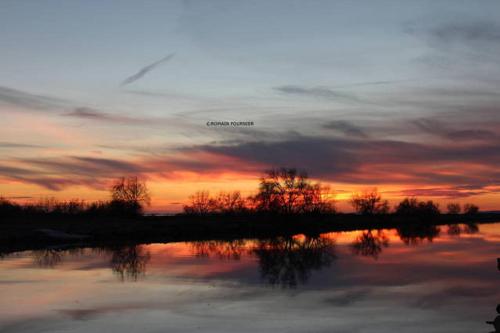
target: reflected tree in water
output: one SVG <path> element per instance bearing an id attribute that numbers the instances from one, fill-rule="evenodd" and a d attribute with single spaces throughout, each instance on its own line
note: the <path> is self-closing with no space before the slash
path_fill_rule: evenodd
<path id="1" fill-rule="evenodd" d="M 273 286 L 279 286 L 283 288 L 293 288 L 300 284 L 306 283 L 313 271 L 330 265 L 336 257 L 335 252 L 335 241 L 326 237 L 280 237 L 275 239 L 259 241 L 253 253 L 258 257 L 262 278 Z"/>
<path id="2" fill-rule="evenodd" d="M 230 241 L 204 241 L 194 242 L 190 243 L 192 249 L 195 256 L 204 258 L 213 257 L 213 256 L 219 259 L 232 260 L 240 260 L 242 255 L 245 253 L 246 249 L 245 244 L 247 243 L 243 240 L 234 240 Z"/>
<path id="3" fill-rule="evenodd" d="M 122 281 L 128 280 L 137 281 L 139 277 L 144 276 L 146 271 L 147 264 L 150 260 L 150 253 L 142 245 L 138 245 L 134 246 L 127 246 L 112 250 L 111 266 L 114 273 L 116 273 Z"/>
<path id="4" fill-rule="evenodd" d="M 448 225 L 447 234 L 451 236 L 459 236 L 462 234 L 474 234 L 478 232 L 479 232 L 479 227 L 477 224 L 473 223 L 468 223 L 463 225 L 457 224 L 450 224 Z"/>
<path id="5" fill-rule="evenodd" d="M 353 253 L 357 255 L 372 257 L 376 260 L 383 249 L 389 247 L 389 240 L 383 231 L 379 230 L 374 233 L 370 230 L 364 232 L 358 236 L 351 246 Z"/>
<path id="6" fill-rule="evenodd" d="M 45 268 L 53 268 L 60 263 L 61 263 L 64 255 L 63 251 L 55 249 L 44 249 L 42 250 L 38 250 L 32 251 L 32 255 L 34 263 L 40 267 Z"/>
<path id="7" fill-rule="evenodd" d="M 420 223 L 416 224 L 410 224 L 397 228 L 398 235 L 403 242 L 407 245 L 417 245 L 421 243 L 426 240 L 432 242 L 434 238 L 438 237 L 440 235 L 441 229 L 437 226 L 425 223 Z"/>
<path id="8" fill-rule="evenodd" d="M 49 248 L 47 249 L 35 250 L 31 252 L 31 254 L 34 263 L 38 266 L 42 268 L 53 268 L 59 264 L 63 261 L 64 257 L 71 256 L 79 256 L 85 253 L 85 248 L 73 248 L 69 249 L 53 248 Z"/>
<path id="9" fill-rule="evenodd" d="M 462 229 L 464 234 L 474 234 L 479 232 L 479 228 L 478 224 L 474 223 L 468 223 L 464 225 Z"/>
<path id="10" fill-rule="evenodd" d="M 146 266 L 150 259 L 150 253 L 142 246 L 129 246 L 114 248 L 99 248 L 87 249 L 83 248 L 65 249 L 47 249 L 32 251 L 32 256 L 35 263 L 39 266 L 45 268 L 52 268 L 61 263 L 66 256 L 81 256 L 89 252 L 99 255 L 106 254 L 111 254 L 110 265 L 114 273 L 116 273 L 122 281 L 128 279 L 136 281 L 141 276 L 145 274 Z"/>
<path id="11" fill-rule="evenodd" d="M 459 236 L 462 232 L 461 228 L 459 224 L 450 224 L 446 227 L 448 227 L 447 232 L 448 235 L 453 236 Z"/>

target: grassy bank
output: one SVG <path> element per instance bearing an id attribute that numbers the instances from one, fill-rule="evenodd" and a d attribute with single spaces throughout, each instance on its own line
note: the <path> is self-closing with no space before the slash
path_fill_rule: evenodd
<path id="1" fill-rule="evenodd" d="M 116 244 L 136 244 L 141 243 L 191 241 L 220 239 L 265 238 L 298 234 L 316 235 L 327 232 L 390 228 L 405 228 L 419 232 L 419 228 L 432 225 L 441 225 L 461 223 L 488 223 L 500 221 L 500 213 L 481 213 L 473 216 L 444 214 L 428 219 L 394 215 L 384 215 L 366 216 L 351 214 L 343 214 L 316 216 L 278 216 L 254 215 L 232 216 L 142 216 L 134 218 L 93 218 L 75 217 L 70 219 L 61 217 L 41 217 L 36 219 L 8 218 L 0 222 L 0 252 L 5 253 L 54 246 L 74 245 L 85 246 Z"/>

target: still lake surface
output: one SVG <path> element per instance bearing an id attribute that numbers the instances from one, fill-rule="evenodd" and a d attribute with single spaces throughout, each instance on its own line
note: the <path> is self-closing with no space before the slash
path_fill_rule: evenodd
<path id="1" fill-rule="evenodd" d="M 497 317 L 496 308 L 500 301 L 500 272 L 496 261 L 500 254 L 500 223 L 476 225 L 455 225 L 414 229 L 345 232 L 262 240 L 217 241 L 142 245 L 110 248 L 51 249 L 13 253 L 0 258 L 0 332 L 315 332 L 493 332 L 494 327 L 485 323 Z"/>

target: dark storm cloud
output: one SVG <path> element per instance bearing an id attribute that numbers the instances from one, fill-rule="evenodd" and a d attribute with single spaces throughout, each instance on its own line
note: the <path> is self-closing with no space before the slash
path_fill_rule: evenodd
<path id="1" fill-rule="evenodd" d="M 34 94 L 10 88 L 6 87 L 0 86 L 0 102 L 18 107 L 30 109 L 41 110 L 61 109 L 63 107 L 67 105 L 67 101 L 58 98 L 47 96 Z"/>
<path id="2" fill-rule="evenodd" d="M 124 86 L 129 84 L 138 80 L 151 71 L 160 65 L 168 61 L 174 57 L 175 53 L 171 53 L 157 61 L 142 68 L 136 73 L 128 77 L 123 81 L 122 80 L 121 86 Z"/>
<path id="3" fill-rule="evenodd" d="M 348 136 L 364 138 L 368 136 L 362 129 L 347 121 L 331 121 L 326 124 L 322 126 L 327 129 L 332 129 L 340 132 Z"/>

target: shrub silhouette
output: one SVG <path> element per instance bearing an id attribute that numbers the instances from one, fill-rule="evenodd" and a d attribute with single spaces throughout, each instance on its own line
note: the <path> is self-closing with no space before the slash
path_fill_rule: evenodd
<path id="1" fill-rule="evenodd" d="M 20 213 L 21 211 L 21 206 L 10 201 L 2 197 L 0 197 L 0 216 L 8 217 L 9 216 L 14 216 Z"/>
<path id="2" fill-rule="evenodd" d="M 449 203 L 447 206 L 447 210 L 448 214 L 459 214 L 461 211 L 461 207 L 459 203 Z"/>
<path id="3" fill-rule="evenodd" d="M 474 215 L 478 213 L 479 212 L 479 208 L 478 206 L 473 204 L 468 203 L 464 205 L 463 213 L 467 215 Z"/>
<path id="4" fill-rule="evenodd" d="M 108 201 L 100 201 L 88 203 L 82 200 L 75 199 L 63 201 L 52 198 L 46 198 L 33 203 L 26 203 L 21 205 L 0 197 L 0 216 L 19 216 L 30 217 L 37 216 L 60 217 L 91 216 L 124 216 L 137 215 L 142 213 L 144 205 L 149 204 L 150 198 L 148 190 L 145 182 L 141 181 L 136 177 L 119 178 L 110 188 L 112 200 Z"/>
<path id="5" fill-rule="evenodd" d="M 398 215 L 411 216 L 428 217 L 432 217 L 436 216 L 440 214 L 439 206 L 431 200 L 427 201 L 418 201 L 417 198 L 411 197 L 413 198 L 406 198 L 398 204 L 395 208 L 395 213 Z"/>

